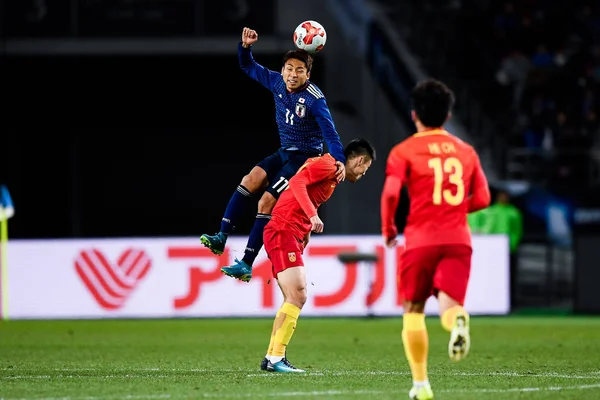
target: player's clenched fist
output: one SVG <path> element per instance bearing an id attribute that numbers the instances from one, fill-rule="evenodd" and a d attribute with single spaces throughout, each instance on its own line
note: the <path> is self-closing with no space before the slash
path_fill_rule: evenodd
<path id="1" fill-rule="evenodd" d="M 317 214 L 316 216 L 311 217 L 310 220 L 312 227 L 311 231 L 317 233 L 322 233 L 324 228 L 324 224 Z"/>
<path id="2" fill-rule="evenodd" d="M 384 233 L 384 241 L 386 245 L 388 248 L 392 248 L 396 246 L 398 244 L 398 240 L 396 238 L 398 233 L 397 228 L 395 225 L 393 225 L 387 229 Z"/>
<path id="3" fill-rule="evenodd" d="M 258 35 L 256 31 L 246 27 L 243 28 L 242 37 L 242 45 L 245 49 L 255 43 L 258 39 Z"/>

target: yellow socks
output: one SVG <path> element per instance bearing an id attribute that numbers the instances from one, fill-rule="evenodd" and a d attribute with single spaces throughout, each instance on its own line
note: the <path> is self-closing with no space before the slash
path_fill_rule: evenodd
<path id="1" fill-rule="evenodd" d="M 405 313 L 403 317 L 403 323 L 402 338 L 406 355 L 411 369 L 413 380 L 413 387 L 421 387 L 428 384 L 427 367 L 428 351 L 429 343 L 428 334 L 425 322 L 425 314 L 421 313 Z M 441 323 L 445 330 L 450 331 L 453 329 L 457 316 L 465 316 L 468 324 L 469 315 L 462 306 L 454 306 L 444 312 L 441 318 Z"/>
<path id="2" fill-rule="evenodd" d="M 470 317 L 466 310 L 462 306 L 459 305 L 452 307 L 445 311 L 441 317 L 441 322 L 444 329 L 449 332 L 452 331 L 454 324 L 458 315 L 464 315 L 466 318 L 468 323 Z"/>
<path id="3" fill-rule="evenodd" d="M 429 344 L 428 339 L 428 335 L 425 323 L 425 315 L 420 313 L 405 313 L 403 317 L 403 324 L 402 337 L 405 351 L 412 373 L 413 381 L 418 382 L 425 382 L 428 380 L 427 375 L 427 366 L 428 348 Z"/>
<path id="4" fill-rule="evenodd" d="M 274 330 L 274 334 L 271 339 L 272 346 L 271 357 L 271 362 L 278 362 L 284 357 L 286 348 L 290 341 L 295 329 L 300 312 L 300 308 L 289 303 L 284 303 L 279 310 L 275 320 L 273 330 Z"/>
<path id="5" fill-rule="evenodd" d="M 280 326 L 278 320 L 280 316 L 280 311 L 278 311 L 276 315 L 274 320 L 273 325 L 271 336 L 268 349 L 267 351 L 266 358 L 269 359 L 272 354 L 274 345 L 275 338 L 276 326 Z"/>

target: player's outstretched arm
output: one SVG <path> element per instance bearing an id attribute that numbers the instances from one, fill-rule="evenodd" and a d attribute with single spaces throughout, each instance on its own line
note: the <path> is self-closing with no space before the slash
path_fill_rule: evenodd
<path id="1" fill-rule="evenodd" d="M 382 192 L 380 208 L 381 212 L 381 223 L 382 233 L 385 242 L 388 247 L 394 247 L 397 243 L 396 237 L 398 233 L 395 221 L 395 217 L 400 198 L 400 192 L 402 185 L 402 181 L 397 177 L 393 175 L 390 175 L 385 178 L 384 188 Z"/>
<path id="2" fill-rule="evenodd" d="M 279 73 L 266 68 L 255 61 L 252 55 L 251 47 L 258 39 L 258 34 L 255 30 L 245 27 L 242 32 L 242 39 L 238 46 L 238 56 L 240 68 L 249 76 L 263 85 L 263 86 L 272 91 L 273 85 L 276 79 L 280 77 Z"/>
<path id="3" fill-rule="evenodd" d="M 324 98 L 322 98 L 314 102 L 311 110 L 322 132 L 325 141 L 328 147 L 330 154 L 334 157 L 336 161 L 341 161 L 344 165 L 346 161 L 344 154 L 344 147 L 335 126 L 334 122 L 327 104 Z"/>
<path id="4" fill-rule="evenodd" d="M 406 160 L 402 157 L 400 147 L 395 147 L 391 151 L 387 161 L 386 170 L 386 177 L 382 193 L 380 206 L 381 214 L 382 233 L 385 242 L 388 247 L 394 247 L 397 243 L 396 237 L 398 232 L 395 222 L 395 217 L 400 198 L 400 193 L 406 174 L 407 165 Z"/>
<path id="5" fill-rule="evenodd" d="M 337 167 L 336 180 L 340 182 L 345 179 L 345 165 L 346 159 L 344 153 L 344 148 L 332 118 L 330 111 L 324 98 L 314 102 L 312 108 L 312 112 L 323 134 L 324 139 L 331 155 L 335 158 Z"/>

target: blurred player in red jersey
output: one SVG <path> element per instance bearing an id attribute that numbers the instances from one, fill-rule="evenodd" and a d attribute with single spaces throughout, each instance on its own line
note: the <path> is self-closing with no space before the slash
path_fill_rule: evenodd
<path id="1" fill-rule="evenodd" d="M 271 219 L 264 229 L 264 247 L 272 264 L 273 276 L 277 281 L 284 298 L 283 304 L 276 314 L 267 353 L 261 364 L 261 369 L 273 372 L 306 372 L 290 364 L 286 356 L 286 348 L 294 332 L 300 312 L 307 299 L 306 278 L 302 254 L 309 240 L 311 231 L 320 234 L 324 229 L 324 224 L 317 213 L 318 207 L 329 199 L 338 183 L 336 176 L 336 161 L 329 153 L 319 157 L 310 158 L 290 180 L 288 188 L 284 191 L 273 210 Z M 369 142 L 363 139 L 354 139 L 345 148 L 345 180 L 355 182 L 365 175 L 375 158 L 375 150 Z"/>
<path id="2" fill-rule="evenodd" d="M 386 178 L 381 200 L 382 233 L 387 246 L 392 248 L 397 244 L 395 218 L 402 185 L 407 187 L 410 199 L 410 209 L 404 233 L 405 239 L 405 250 L 402 255 L 398 289 L 404 300 L 404 311 L 402 336 L 406 354 L 413 375 L 413 387 L 409 393 L 410 399 L 427 400 L 434 398 L 427 375 L 428 339 L 424 311 L 426 301 L 432 295 L 438 297 L 442 326 L 451 333 L 448 349 L 451 360 L 458 361 L 466 357 L 470 347 L 469 315 L 463 307 L 470 274 L 472 249 L 470 232 L 467 223 L 467 214 L 487 207 L 490 202 L 489 187 L 477 154 L 474 148 L 441 128 L 449 117 L 455 99 L 452 91 L 440 81 L 429 79 L 419 83 L 412 91 L 412 118 L 417 128 L 417 132 L 393 148 L 388 157 L 386 169 Z"/>

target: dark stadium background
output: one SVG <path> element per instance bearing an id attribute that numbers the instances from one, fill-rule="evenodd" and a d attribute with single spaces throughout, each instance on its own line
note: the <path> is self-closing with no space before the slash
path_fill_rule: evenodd
<path id="1" fill-rule="evenodd" d="M 198 235 L 208 229 L 218 229 L 222 212 L 240 180 L 259 160 L 275 151 L 279 144 L 271 94 L 239 70 L 235 39 L 229 56 L 33 56 L 11 57 L 5 61 L 3 76 L 7 79 L 10 107 L 19 111 L 9 114 L 4 136 L 10 151 L 2 155 L 1 180 L 10 187 L 15 202 L 19 204 L 20 217 L 11 232 L 14 237 L 35 238 L 125 236 Z M 281 64 L 281 56 L 256 55 L 262 64 L 278 70 Z M 314 81 L 326 89 L 318 77 L 324 63 L 315 61 Z M 244 234 L 253 218 L 251 212 L 237 232 Z M 47 223 L 39 224 L 41 215 Z"/>
<path id="2" fill-rule="evenodd" d="M 217 230 L 225 205 L 242 176 L 257 162 L 279 146 L 270 94 L 238 70 L 236 51 L 240 30 L 245 24 L 258 30 L 265 50 L 255 56 L 262 64 L 277 70 L 285 48 L 291 46 L 289 26 L 282 26 L 284 18 L 294 21 L 309 9 L 308 4 L 295 7 L 273 0 L 215 1 L 26 0 L 0 2 L 0 183 L 8 186 L 18 210 L 10 228 L 10 238 L 61 238 L 145 236 L 195 236 Z M 313 12 L 330 13 L 330 33 L 339 37 L 326 46 L 329 55 L 341 44 L 343 35 L 357 35 L 340 59 L 317 56 L 312 78 L 325 92 L 335 115 L 361 114 L 348 98 L 354 81 L 350 78 L 342 85 L 327 80 L 327 67 L 343 70 L 359 64 L 367 66 L 371 81 L 385 93 L 375 111 L 396 115 L 403 129 L 387 132 L 388 126 L 366 126 L 365 132 L 376 143 L 381 164 L 392 145 L 412 131 L 405 95 L 416 81 L 409 72 L 416 59 L 424 73 L 446 80 L 457 93 L 456 116 L 487 160 L 492 193 L 508 189 L 524 218 L 524 237 L 518 260 L 523 269 L 520 291 L 526 304 L 570 307 L 574 294 L 574 252 L 577 235 L 600 232 L 600 195 L 598 155 L 598 125 L 577 114 L 579 107 L 591 107 L 599 116 L 600 36 L 599 2 L 458 0 L 401 2 L 382 0 L 372 2 L 388 20 L 388 26 L 375 19 L 360 27 L 365 13 L 343 14 L 344 9 L 313 4 Z M 352 207 L 365 211 L 350 216 L 358 222 L 345 230 L 341 202 L 324 205 L 322 212 L 335 233 L 378 233 L 378 209 L 363 204 L 376 204 L 382 183 L 382 170 L 372 172 L 357 195 L 340 187 L 337 198 L 347 198 Z M 517 49 L 531 62 L 553 64 L 559 59 L 536 53 L 540 42 L 560 56 L 564 51 L 568 58 L 566 65 L 536 67 L 526 81 L 522 105 L 513 105 L 513 86 L 503 84 L 499 70 Z M 556 233 L 549 211 L 555 202 L 562 211 L 568 234 Z M 558 111 L 566 111 L 574 124 L 563 136 L 556 124 Z M 254 217 L 251 212 L 240 222 L 237 233 L 246 235 Z M 404 194 L 397 218 L 401 229 L 410 200 Z M 550 151 L 539 144 L 549 130 L 556 138 Z M 395 38 L 402 38 L 411 57 L 398 53 Z M 361 95 L 370 93 L 363 83 L 355 91 Z M 530 276 L 529 265 L 543 265 Z M 112 52 L 123 45 L 130 50 Z"/>

